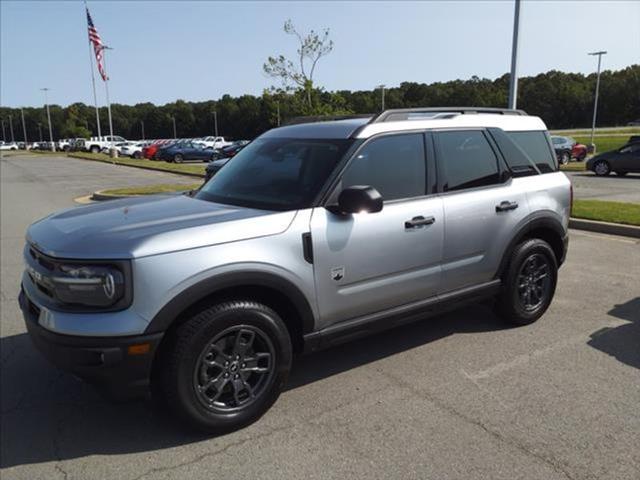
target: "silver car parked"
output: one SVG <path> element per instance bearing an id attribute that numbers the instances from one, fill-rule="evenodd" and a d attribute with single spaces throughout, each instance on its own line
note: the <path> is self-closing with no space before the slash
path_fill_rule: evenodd
<path id="1" fill-rule="evenodd" d="M 559 169 L 543 120 L 512 110 L 469 108 L 390 110 L 372 117 L 292 125 L 268 131 L 244 149 L 196 193 L 130 199 L 74 208 L 37 221 L 28 229 L 20 303 L 29 332 L 36 346 L 54 363 L 119 395 L 153 392 L 189 424 L 215 434 L 237 429 L 258 419 L 276 400 L 287 379 L 294 352 L 311 351 L 411 321 L 472 301 L 495 298 L 495 309 L 505 321 L 522 326 L 540 319 L 554 296 L 558 270 L 567 252 L 567 229 L 571 204 L 570 182 Z"/>

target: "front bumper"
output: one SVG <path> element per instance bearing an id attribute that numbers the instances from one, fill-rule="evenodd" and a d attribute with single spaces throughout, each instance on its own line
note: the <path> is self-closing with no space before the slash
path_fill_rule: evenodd
<path id="1" fill-rule="evenodd" d="M 37 349 L 52 363 L 59 368 L 75 375 L 94 385 L 111 397 L 119 399 L 133 398 L 145 395 L 149 388 L 151 371 L 154 357 L 164 333 L 121 337 L 93 337 L 65 335 L 52 332 L 39 325 L 40 308 L 21 290 L 19 301 L 29 335 Z"/>

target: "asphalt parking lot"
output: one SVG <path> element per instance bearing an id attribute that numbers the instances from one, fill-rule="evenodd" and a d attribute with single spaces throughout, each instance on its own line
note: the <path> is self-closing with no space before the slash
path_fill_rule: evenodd
<path id="1" fill-rule="evenodd" d="M 575 198 L 580 199 L 593 199 L 623 202 L 640 203 L 640 174 L 629 174 L 625 177 L 621 177 L 614 174 L 606 177 L 597 177 L 593 172 L 566 172 L 572 182 L 574 189 Z"/>
<path id="2" fill-rule="evenodd" d="M 73 205 L 73 198 L 109 186 L 162 182 L 175 176 L 78 160 L 10 157 L 0 160 L 1 192 L 1 389 L 0 476 L 4 479 L 161 479 L 264 478 L 471 479 L 639 479 L 640 470 L 640 241 L 572 230 L 568 258 L 560 273 L 557 295 L 548 313 L 536 324 L 522 328 L 505 328 L 487 307 L 476 306 L 298 359 L 286 391 L 263 419 L 242 431 L 212 439 L 186 431 L 146 401 L 115 405 L 101 398 L 87 385 L 53 368 L 31 347 L 17 304 L 24 232 L 29 223 L 53 211 Z"/>

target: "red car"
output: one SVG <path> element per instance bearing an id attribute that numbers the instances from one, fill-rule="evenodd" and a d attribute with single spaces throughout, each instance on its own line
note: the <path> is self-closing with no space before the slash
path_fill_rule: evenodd
<path id="1" fill-rule="evenodd" d="M 582 161 L 586 158 L 588 151 L 588 149 L 586 145 L 578 143 L 577 143 L 573 145 L 571 152 L 571 157 L 577 160 L 578 161 Z"/>
<path id="2" fill-rule="evenodd" d="M 145 146 L 142 150 L 142 154 L 145 159 L 154 160 L 158 149 L 170 141 L 166 140 L 159 140 L 161 141 L 156 141 L 149 145 Z"/>

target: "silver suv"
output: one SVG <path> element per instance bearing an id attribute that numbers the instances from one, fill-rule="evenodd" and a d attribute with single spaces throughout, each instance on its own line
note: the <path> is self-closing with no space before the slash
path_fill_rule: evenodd
<path id="1" fill-rule="evenodd" d="M 213 433 L 227 432 L 255 421 L 274 403 L 287 380 L 294 353 L 314 350 L 411 321 L 469 302 L 495 298 L 495 309 L 507 322 L 526 326 L 543 315 L 554 295 L 558 268 L 565 258 L 571 198 L 570 182 L 558 167 L 546 127 L 540 119 L 516 110 L 445 108 L 386 111 L 372 118 L 355 118 L 294 125 L 270 130 L 250 144 L 196 192 L 113 201 L 63 211 L 36 222 L 28 230 L 20 302 L 31 339 L 53 363 L 120 396 L 153 392 L 189 424 Z"/>

